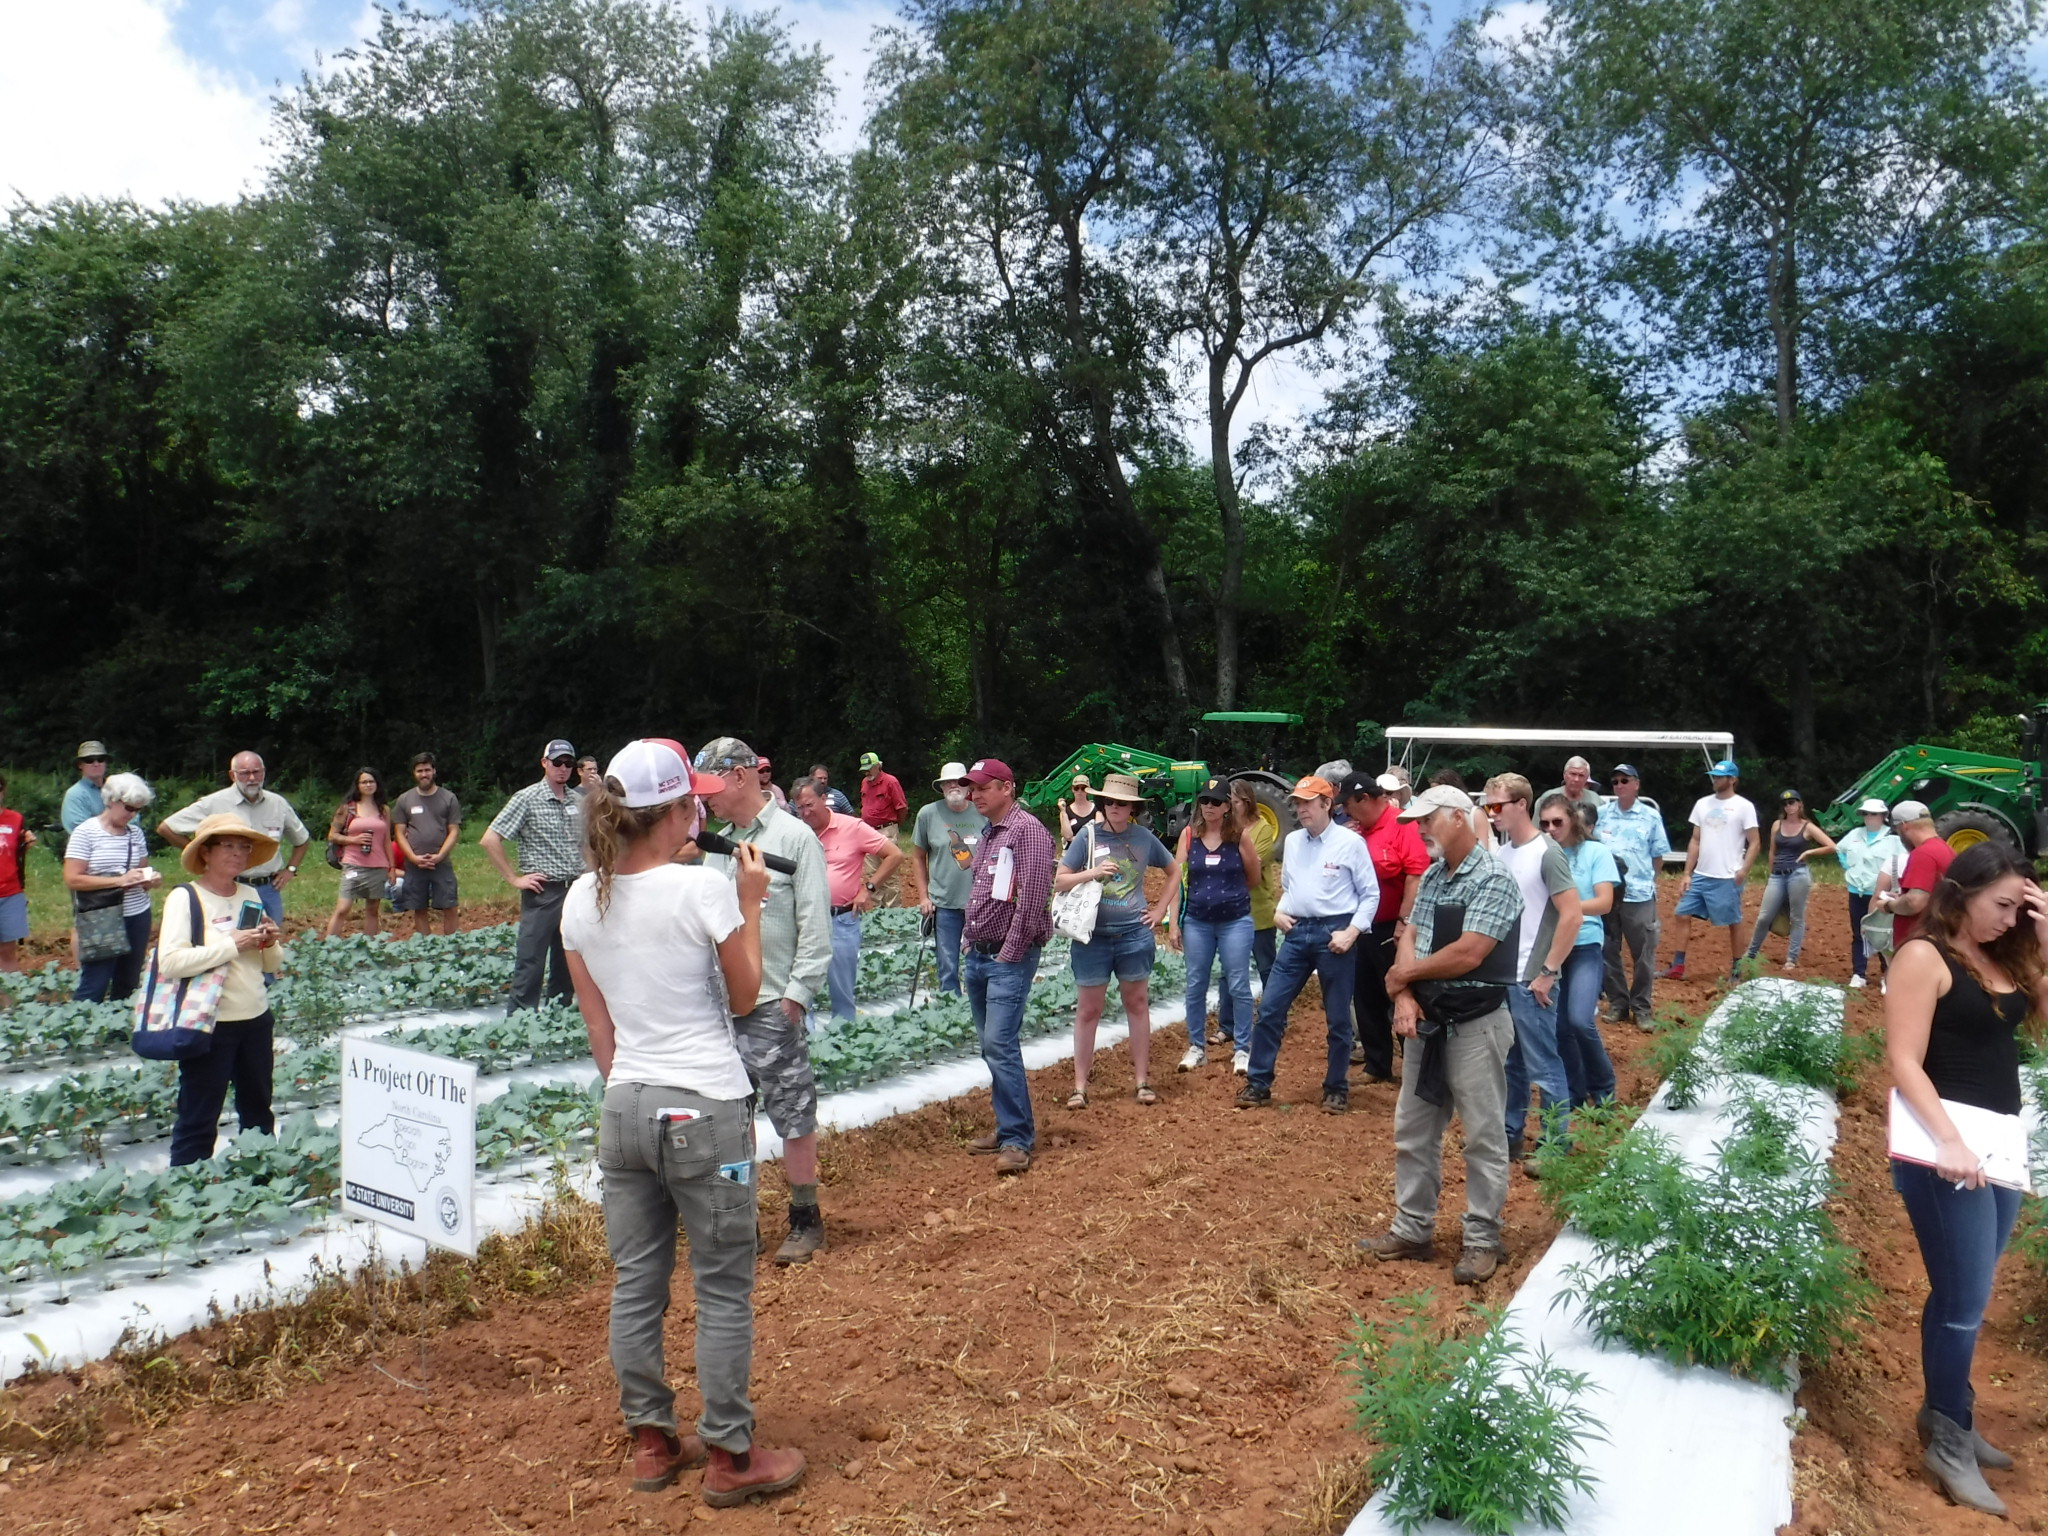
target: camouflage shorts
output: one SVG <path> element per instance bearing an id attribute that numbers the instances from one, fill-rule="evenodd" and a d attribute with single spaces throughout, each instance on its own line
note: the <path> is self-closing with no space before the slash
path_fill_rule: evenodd
<path id="1" fill-rule="evenodd" d="M 792 1022 L 779 998 L 734 1019 L 735 1040 L 749 1076 L 776 1133 L 786 1141 L 814 1133 L 817 1123 L 817 1094 L 803 1021 Z"/>

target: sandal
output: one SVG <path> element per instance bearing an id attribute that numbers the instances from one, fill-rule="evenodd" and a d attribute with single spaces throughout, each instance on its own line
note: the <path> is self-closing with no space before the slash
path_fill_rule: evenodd
<path id="1" fill-rule="evenodd" d="M 1065 1107 L 1069 1110 L 1079 1110 L 1087 1107 L 1088 1101 L 1085 1090 L 1077 1089 L 1068 1097 Z"/>
<path id="2" fill-rule="evenodd" d="M 1135 1089 L 1135 1100 L 1141 1105 L 1154 1105 L 1158 1103 L 1158 1097 L 1148 1083 L 1140 1082 Z"/>

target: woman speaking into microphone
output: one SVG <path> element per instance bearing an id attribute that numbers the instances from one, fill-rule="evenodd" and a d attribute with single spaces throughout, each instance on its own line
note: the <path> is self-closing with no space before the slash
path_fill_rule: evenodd
<path id="1" fill-rule="evenodd" d="M 610 1349 L 626 1425 L 637 1441 L 632 1488 L 656 1493 L 708 1458 L 701 1496 L 715 1508 L 796 1486 L 806 1471 L 801 1452 L 758 1447 L 748 1390 L 752 1356 L 757 1184 L 750 1083 L 733 1037 L 732 1015 L 753 1009 L 761 978 L 760 913 L 768 871 L 751 845 L 740 845 L 736 879 L 671 861 L 701 827 L 701 809 L 687 751 L 671 740 L 641 740 L 620 750 L 582 801 L 591 870 L 573 884 L 565 900 L 561 929 L 571 978 L 598 1068 L 606 1081 L 598 1148 L 607 1241 L 616 1270 L 610 1317 Z M 666 1384 L 663 1337 L 679 1223 L 687 1234 L 696 1300 L 696 1370 L 703 1408 L 696 1433 L 678 1437 L 673 1390 Z"/>

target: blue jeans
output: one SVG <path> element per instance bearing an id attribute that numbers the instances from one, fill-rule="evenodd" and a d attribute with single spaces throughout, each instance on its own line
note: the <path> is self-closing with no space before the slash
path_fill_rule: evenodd
<path id="1" fill-rule="evenodd" d="M 1327 1061 L 1323 1092 L 1346 1094 L 1352 1031 L 1350 1011 L 1356 976 L 1356 959 L 1351 953 L 1339 955 L 1329 949 L 1329 937 L 1349 924 L 1348 917 L 1299 918 L 1281 943 L 1276 962 L 1263 995 L 1250 1048 L 1248 1084 L 1270 1090 L 1290 1008 L 1312 972 L 1320 981 L 1327 1022 Z"/>
<path id="2" fill-rule="evenodd" d="M 1035 946 L 1016 962 L 1003 962 L 970 949 L 965 960 L 966 994 L 977 1031 L 982 1059 L 990 1070 L 998 1147 L 1017 1147 L 1029 1152 L 1035 1147 L 1035 1125 L 1026 1074 L 1021 1059 L 1021 1028 L 1026 1004 L 1041 950 Z"/>
<path id="3" fill-rule="evenodd" d="M 1573 1107 L 1613 1100 L 1617 1078 L 1597 1026 L 1596 1014 L 1606 966 L 1601 943 L 1577 944 L 1566 959 L 1558 986 L 1558 1044 Z"/>
<path id="4" fill-rule="evenodd" d="M 272 883 L 254 887 L 265 912 L 272 922 L 281 926 L 283 917 L 284 906 L 282 894 Z"/>
<path id="5" fill-rule="evenodd" d="M 1235 1043 L 1235 1048 L 1249 1051 L 1249 1044 L 1256 1017 L 1252 1009 L 1245 1010 L 1241 1029 L 1231 992 L 1226 988 L 1220 994 L 1217 1007 L 1217 1020 L 1220 1032 Z M 1269 927 L 1263 929 L 1253 928 L 1251 958 L 1262 985 L 1269 979 L 1276 961 L 1279 935 L 1277 929 Z"/>
<path id="6" fill-rule="evenodd" d="M 1766 936 L 1781 910 L 1790 907 L 1790 923 L 1786 956 L 1786 965 L 1796 965 L 1803 946 L 1807 906 L 1813 882 L 1811 872 L 1803 865 L 1786 875 L 1771 874 L 1768 878 L 1747 952 L 1748 958 L 1760 954 Z"/>
<path id="7" fill-rule="evenodd" d="M 1902 1197 L 1928 1272 L 1930 1292 L 1921 1317 L 1922 1366 L 1927 1405 L 1965 1427 L 1972 1426 L 1970 1374 L 1978 1334 L 1991 1294 L 1996 1265 L 2010 1235 L 2020 1204 L 2020 1192 L 1992 1185 L 1973 1190 L 1958 1190 L 1932 1168 L 1892 1161 L 1892 1183 Z"/>
<path id="8" fill-rule="evenodd" d="M 149 911 L 124 917 L 124 924 L 130 947 L 126 953 L 107 959 L 82 963 L 74 1001 L 98 1002 L 127 1000 L 137 988 L 150 948 L 152 919 Z"/>
<path id="9" fill-rule="evenodd" d="M 1253 936 L 1252 917 L 1248 914 L 1218 923 L 1189 916 L 1183 924 L 1183 941 L 1186 964 L 1186 1018 L 1189 1047 L 1198 1051 L 1205 1049 L 1210 975 L 1213 963 L 1220 957 L 1222 973 L 1218 999 L 1226 997 L 1233 999 L 1232 1018 L 1244 1020 L 1241 1034 L 1231 1031 L 1234 1048 L 1249 1050 L 1253 1011 L 1250 979 Z"/>
<path id="10" fill-rule="evenodd" d="M 1507 1058 L 1505 1127 L 1510 1140 L 1524 1135 L 1532 1083 L 1540 1090 L 1540 1109 L 1544 1122 L 1541 1135 L 1544 1139 L 1562 1128 L 1559 1123 L 1572 1099 L 1560 1049 L 1557 993 L 1554 989 L 1550 1005 L 1541 1005 L 1527 985 L 1513 984 L 1506 989 L 1507 1006 L 1514 1028 L 1514 1043 Z"/>
<path id="11" fill-rule="evenodd" d="M 937 976 L 937 989 L 940 994 L 961 995 L 960 973 L 965 916 L 964 909 L 934 908 Z"/>
<path id="12" fill-rule="evenodd" d="M 1869 956 L 1863 937 L 1862 925 L 1871 907 L 1873 895 L 1850 891 L 1847 897 L 1852 939 L 1851 947 L 1852 971 L 1855 976 L 1867 978 L 1867 969 Z"/>
<path id="13" fill-rule="evenodd" d="M 831 958 L 828 969 L 828 980 L 831 997 L 831 1014 L 836 1022 L 854 1019 L 861 932 L 859 913 L 835 913 L 831 919 Z"/>

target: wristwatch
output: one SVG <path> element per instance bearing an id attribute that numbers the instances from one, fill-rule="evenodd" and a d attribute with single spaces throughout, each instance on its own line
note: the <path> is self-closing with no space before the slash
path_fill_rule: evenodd
<path id="1" fill-rule="evenodd" d="M 876 885 L 872 882 L 864 882 L 864 887 L 869 894 L 875 894 L 877 889 Z"/>
<path id="2" fill-rule="evenodd" d="M 1561 967 L 1546 964 L 1539 969 L 1538 977 L 1546 977 L 1552 979 L 1561 979 Z"/>

